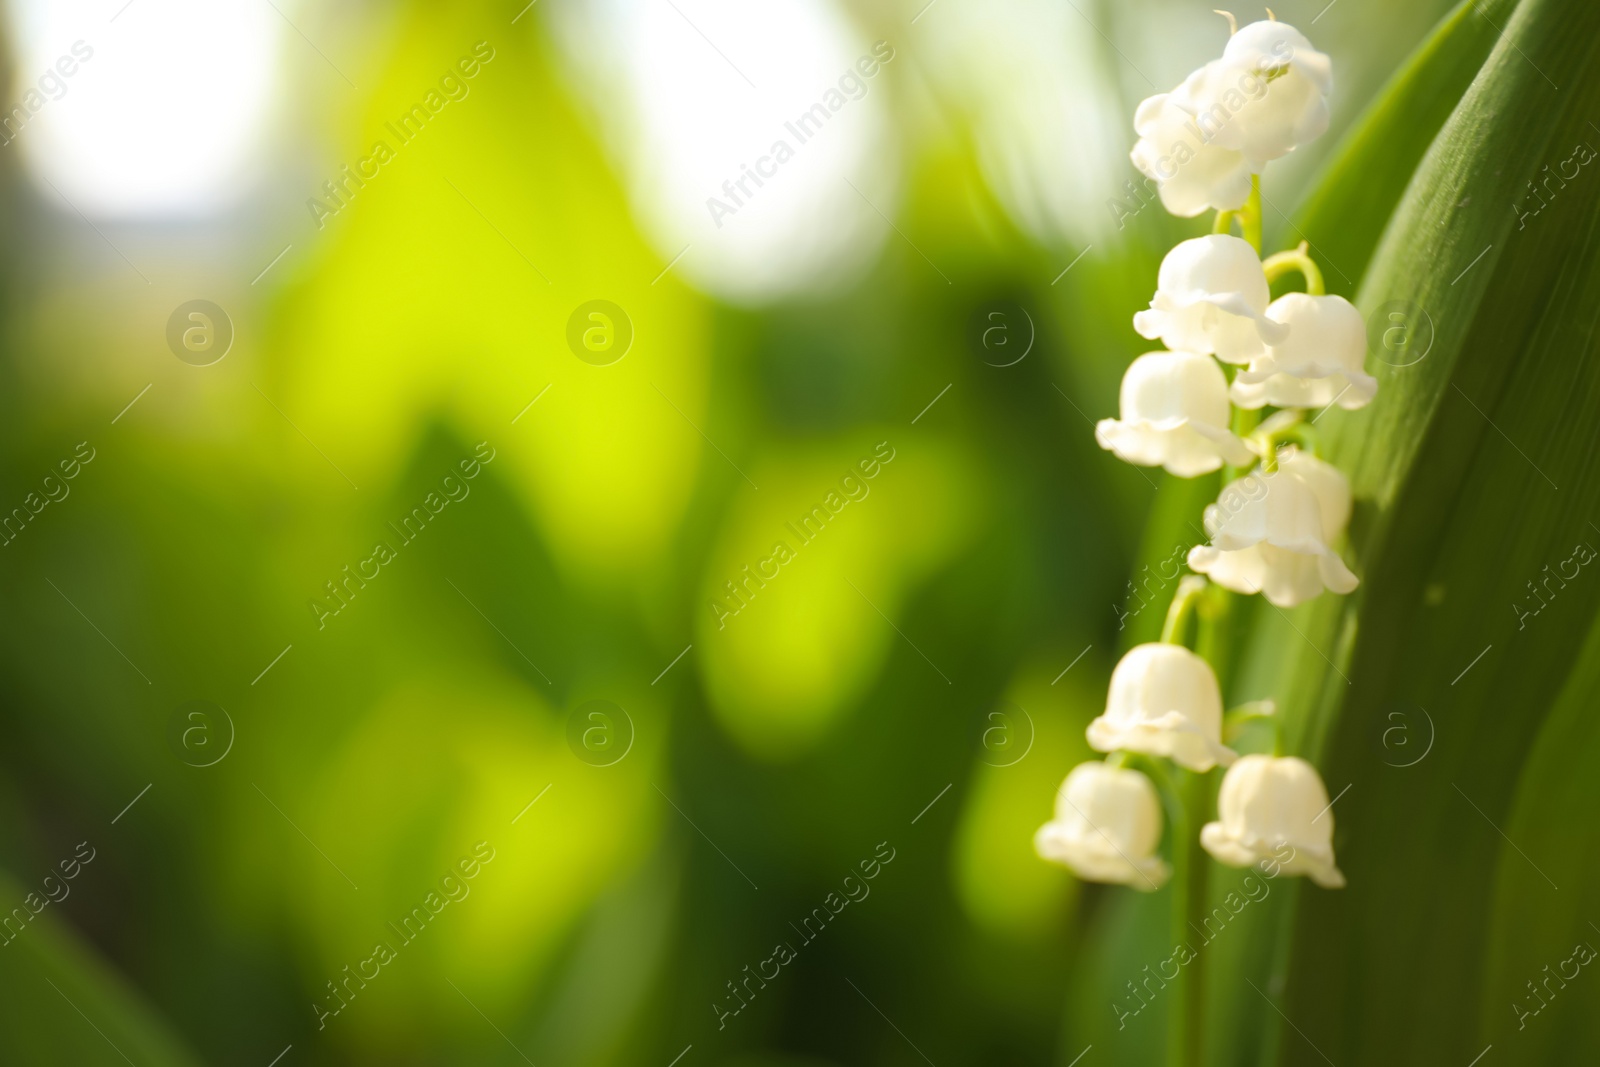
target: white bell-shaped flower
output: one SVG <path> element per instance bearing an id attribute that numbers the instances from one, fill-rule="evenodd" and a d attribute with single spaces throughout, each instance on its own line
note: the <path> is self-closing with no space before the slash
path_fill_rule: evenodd
<path id="1" fill-rule="evenodd" d="M 1247 755 L 1238 760 L 1225 774 L 1218 797 L 1218 820 L 1203 826 L 1200 843 L 1218 862 L 1235 867 L 1270 864 L 1272 874 L 1307 875 L 1322 888 L 1343 888 L 1346 880 L 1336 865 L 1332 842 L 1335 820 L 1321 776 L 1310 763 L 1295 757 L 1276 758 L 1264 755 Z"/>
<path id="2" fill-rule="evenodd" d="M 1282 449 L 1275 473 L 1254 472 L 1230 484 L 1204 513 L 1204 523 L 1212 544 L 1194 546 L 1187 557 L 1190 567 L 1225 588 L 1247 594 L 1260 593 L 1277 607 L 1291 607 L 1329 590 L 1342 594 L 1351 592 L 1360 582 L 1333 548 L 1348 521 L 1352 498 L 1347 480 L 1338 469 L 1294 448 Z"/>
<path id="3" fill-rule="evenodd" d="M 1042 858 L 1067 866 L 1085 880 L 1129 885 L 1144 891 L 1156 891 L 1170 876 L 1170 868 L 1156 852 L 1163 831 L 1160 801 L 1150 780 L 1136 770 L 1112 767 L 1102 762 L 1088 762 L 1073 768 L 1056 794 L 1055 817 L 1035 832 L 1035 849 Z"/>
<path id="4" fill-rule="evenodd" d="M 1210 143 L 1195 122 L 1194 117 L 1173 103 L 1169 94 L 1159 94 L 1143 100 L 1135 113 L 1134 128 L 1139 137 L 1129 156 L 1139 171 L 1158 183 L 1159 196 L 1165 209 L 1176 216 L 1191 217 L 1213 210 L 1237 210 L 1245 204 L 1251 192 L 1251 169 L 1241 152 Z"/>
<path id="5" fill-rule="evenodd" d="M 1249 243 L 1232 235 L 1214 234 L 1179 242 L 1163 259 L 1158 275 L 1158 287 L 1148 309 L 1135 314 L 1134 327 L 1142 337 L 1162 340 L 1169 349 L 1212 355 L 1229 363 L 1249 363 L 1264 355 L 1268 344 L 1282 342 L 1289 328 L 1266 317 L 1270 293 L 1260 259 Z"/>
<path id="6" fill-rule="evenodd" d="M 1296 292 L 1283 296 L 1267 307 L 1267 317 L 1288 327 L 1288 336 L 1236 375 L 1230 393 L 1233 402 L 1251 410 L 1268 404 L 1279 407 L 1321 408 L 1337 402 L 1340 407 L 1352 411 L 1370 402 L 1377 390 L 1377 380 L 1363 371 L 1367 345 L 1365 323 L 1359 311 L 1348 301 L 1338 295 L 1314 296 Z"/>
<path id="7" fill-rule="evenodd" d="M 1123 376 L 1120 391 L 1120 419 L 1103 419 L 1096 426 L 1097 442 L 1127 462 L 1144 466 L 1160 466 L 1177 477 L 1192 477 L 1215 471 L 1225 463 L 1245 466 L 1254 454 L 1227 428 L 1231 413 L 1226 379 L 1217 363 L 1208 355 L 1165 351 L 1143 354 L 1132 362 Z"/>
<path id="8" fill-rule="evenodd" d="M 1148 643 L 1134 647 L 1121 660 L 1112 674 L 1106 711 L 1091 722 L 1086 731 L 1090 747 L 1102 752 L 1127 751 L 1169 758 L 1184 767 L 1203 773 L 1218 764 L 1230 764 L 1237 755 L 1221 743 L 1223 709 L 1219 685 L 1210 664 L 1189 649 L 1171 643 Z"/>
<path id="9" fill-rule="evenodd" d="M 1259 174 L 1266 164 L 1325 133 L 1329 123 L 1328 96 L 1332 88 L 1331 59 L 1313 48 L 1307 38 L 1291 26 L 1274 20 L 1252 23 L 1231 36 L 1221 58 L 1193 72 L 1171 95 L 1173 104 L 1190 115 L 1200 135 L 1217 148 L 1240 152 L 1251 170 Z"/>

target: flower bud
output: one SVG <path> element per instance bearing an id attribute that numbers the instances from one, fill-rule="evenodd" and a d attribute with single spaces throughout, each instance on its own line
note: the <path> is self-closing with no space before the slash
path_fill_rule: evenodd
<path id="1" fill-rule="evenodd" d="M 1377 390 L 1377 381 L 1363 371 L 1367 347 L 1366 325 L 1359 311 L 1343 297 L 1290 293 L 1273 302 L 1266 311 L 1267 317 L 1288 327 L 1288 337 L 1269 346 L 1266 353 L 1237 374 L 1231 389 L 1232 402 L 1250 410 L 1267 405 L 1288 408 L 1322 408 L 1337 402 L 1342 409 L 1354 410 L 1370 402 Z"/>
<path id="2" fill-rule="evenodd" d="M 1112 675 L 1106 711 L 1090 723 L 1086 733 L 1090 746 L 1098 751 L 1127 751 L 1169 758 L 1188 769 L 1203 772 L 1218 764 L 1230 764 L 1237 755 L 1221 744 L 1222 702 L 1218 681 L 1208 662 L 1188 649 L 1176 644 L 1148 643 L 1132 648 L 1118 664 Z"/>
<path id="3" fill-rule="evenodd" d="M 1282 157 L 1326 132 L 1329 122 L 1328 95 L 1332 90 L 1331 59 L 1313 48 L 1305 36 L 1284 22 L 1264 21 L 1247 25 L 1231 36 L 1221 58 L 1193 72 L 1171 95 L 1172 104 L 1187 113 L 1211 146 L 1240 153 L 1252 171 L 1259 174 L 1269 161 Z"/>
<path id="4" fill-rule="evenodd" d="M 1207 507 L 1203 520 L 1212 544 L 1195 546 L 1188 555 L 1189 566 L 1227 589 L 1247 594 L 1259 593 L 1279 608 L 1292 607 L 1327 590 L 1342 594 L 1352 592 L 1360 582 L 1331 546 L 1341 538 L 1352 506 L 1348 483 L 1339 469 L 1295 449 L 1281 451 L 1276 472 L 1266 474 L 1252 473 L 1225 488 L 1217 503 Z"/>
<path id="5" fill-rule="evenodd" d="M 1124 374 L 1120 392 L 1120 420 L 1102 419 L 1096 426 L 1096 441 L 1127 462 L 1145 466 L 1160 466 L 1177 477 L 1192 477 L 1215 471 L 1225 463 L 1246 465 L 1254 455 L 1228 428 L 1230 413 L 1226 379 L 1212 357 L 1185 352 L 1151 352 L 1136 358 Z"/>
<path id="6" fill-rule="evenodd" d="M 1171 875 L 1167 863 L 1155 852 L 1162 834 L 1162 813 L 1157 793 L 1147 777 L 1135 770 L 1112 767 L 1102 762 L 1087 762 L 1072 769 L 1057 793 L 1055 818 L 1035 832 L 1035 849 L 1042 858 L 1065 865 L 1084 880 L 1130 885 L 1145 892 L 1157 890 Z"/>
<path id="7" fill-rule="evenodd" d="M 1236 868 L 1271 863 L 1274 874 L 1306 875 L 1323 888 L 1343 888 L 1346 880 L 1336 865 L 1332 843 L 1334 819 L 1324 782 L 1312 764 L 1295 757 L 1276 758 L 1264 755 L 1246 755 L 1225 773 L 1218 797 L 1218 820 L 1202 827 L 1201 844 L 1219 862 Z"/>
<path id="8" fill-rule="evenodd" d="M 1266 317 L 1270 293 L 1260 259 L 1249 243 L 1232 235 L 1214 234 L 1179 242 L 1164 258 L 1158 273 L 1158 287 L 1148 309 L 1133 316 L 1136 332 L 1148 339 L 1160 338 L 1170 349 L 1211 355 L 1229 363 L 1248 363 L 1266 354 L 1266 345 L 1283 341 L 1289 328 Z"/>
<path id="9" fill-rule="evenodd" d="M 1158 192 L 1165 210 L 1180 217 L 1192 217 L 1211 210 L 1237 210 L 1245 204 L 1251 192 L 1251 171 L 1242 153 L 1209 143 L 1191 115 L 1172 102 L 1169 94 L 1158 94 L 1142 101 L 1135 114 L 1134 129 L 1140 136 L 1129 156 L 1139 171 L 1158 183 Z"/>

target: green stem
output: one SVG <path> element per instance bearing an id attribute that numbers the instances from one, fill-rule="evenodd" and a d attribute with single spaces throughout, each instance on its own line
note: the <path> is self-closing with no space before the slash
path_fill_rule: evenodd
<path id="1" fill-rule="evenodd" d="M 1174 825 L 1174 873 L 1172 915 L 1173 947 L 1186 946 L 1188 960 L 1176 978 L 1167 1045 L 1168 1067 L 1201 1067 L 1203 1059 L 1206 991 L 1205 956 L 1194 951 L 1192 932 L 1201 926 L 1206 915 L 1208 902 L 1208 858 L 1199 842 L 1199 831 L 1209 813 L 1209 775 L 1182 771 L 1183 821 Z"/>
<path id="2" fill-rule="evenodd" d="M 1296 442 L 1306 451 L 1315 456 L 1320 457 L 1322 453 L 1320 438 L 1314 426 L 1309 423 L 1300 423 L 1286 430 L 1283 436 L 1284 440 Z"/>
<path id="3" fill-rule="evenodd" d="M 1233 407 L 1230 428 L 1233 434 L 1243 440 L 1247 440 L 1261 422 L 1261 410 Z M 1226 465 L 1222 471 L 1222 483 L 1225 487 L 1248 471 L 1253 464 L 1253 461 L 1242 466 Z"/>
<path id="4" fill-rule="evenodd" d="M 1212 234 L 1231 234 L 1233 221 L 1238 213 L 1233 210 L 1219 210 L 1214 221 Z"/>
<path id="5" fill-rule="evenodd" d="M 1269 284 L 1289 272 L 1299 272 L 1304 276 L 1306 292 L 1310 295 L 1317 296 L 1325 294 L 1324 277 L 1307 252 L 1308 244 L 1303 241 L 1296 249 L 1274 254 L 1263 261 L 1263 268 Z"/>
<path id="6" fill-rule="evenodd" d="M 1184 633 L 1189 616 L 1193 613 L 1198 597 L 1205 591 L 1207 584 L 1205 579 L 1195 575 L 1189 575 L 1181 580 L 1169 607 L 1160 638 L 1161 643 L 1185 644 Z"/>
<path id="7" fill-rule="evenodd" d="M 1208 586 L 1196 609 L 1198 620 L 1195 651 L 1211 665 L 1219 680 L 1219 685 L 1225 684 L 1232 653 L 1230 639 L 1232 635 L 1228 622 L 1236 595 L 1223 587 L 1213 584 Z"/>
<path id="8" fill-rule="evenodd" d="M 1245 205 L 1239 212 L 1239 219 L 1244 239 L 1248 241 L 1259 255 L 1262 247 L 1262 213 L 1259 175 L 1252 175 L 1251 194 Z"/>
<path id="9" fill-rule="evenodd" d="M 1247 727 L 1252 723 L 1274 718 L 1274 730 L 1281 732 L 1281 720 L 1277 718 L 1276 706 L 1272 700 L 1251 702 L 1229 710 L 1224 715 L 1223 743 L 1232 746 Z"/>

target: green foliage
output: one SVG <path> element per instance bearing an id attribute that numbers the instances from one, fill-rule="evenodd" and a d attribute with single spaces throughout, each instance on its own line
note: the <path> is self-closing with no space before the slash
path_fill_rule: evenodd
<path id="1" fill-rule="evenodd" d="M 1593 1057 L 1600 1046 L 1580 985 L 1520 1030 L 1511 1003 L 1532 998 L 1524 982 L 1570 954 L 1573 942 L 1600 937 L 1585 920 L 1600 900 L 1600 887 L 1567 838 L 1594 794 L 1559 774 L 1573 750 L 1592 743 L 1573 706 L 1591 691 L 1594 658 L 1580 655 L 1598 603 L 1588 569 L 1543 585 L 1581 542 L 1593 544 L 1600 487 L 1594 468 L 1600 365 L 1592 358 L 1600 284 L 1598 174 L 1571 161 L 1598 139 L 1590 118 L 1600 113 L 1600 9 L 1579 2 L 1524 0 L 1503 24 L 1494 9 L 1463 5 L 1396 87 L 1420 106 L 1389 96 L 1328 176 L 1331 182 L 1404 190 L 1391 216 L 1377 199 L 1348 219 L 1367 194 L 1326 192 L 1313 202 L 1308 227 L 1345 228 L 1350 264 L 1361 263 L 1362 228 L 1389 214 L 1357 292 L 1370 323 L 1401 301 L 1414 329 L 1432 323 L 1432 346 L 1380 367 L 1380 399 L 1365 411 L 1323 419 L 1332 456 L 1349 471 L 1361 506 L 1352 530 L 1364 585 L 1348 600 L 1327 598 L 1293 613 L 1293 627 L 1262 617 L 1240 686 L 1284 698 L 1302 751 L 1318 753 L 1331 791 L 1350 790 L 1336 806 L 1339 854 L 1352 888 L 1336 895 L 1302 887 L 1288 962 L 1256 976 L 1262 989 L 1283 988 L 1280 1050 L 1289 1063 L 1309 1061 L 1308 1039 L 1335 1062 L 1467 1062 L 1488 1044 L 1521 1063 Z M 1398 180 L 1437 109 L 1485 41 L 1488 25 L 1495 45 L 1408 178 Z M 1238 1011 L 1261 1012 L 1260 995 L 1243 988 Z M 1530 185 L 1560 170 L 1537 200 Z"/>
<path id="2" fill-rule="evenodd" d="M 206 373 L 150 353 L 149 308 L 51 275 L 8 278 L 3 488 L 16 500 L 91 427 L 99 458 L 0 561 L 7 735 L 0 761 L 0 849 L 9 901 L 86 833 L 105 856 L 0 955 L 0 1061 L 35 1064 L 242 1062 L 331 1063 L 659 1063 L 807 1064 L 881 1062 L 989 1063 L 1153 1062 L 1164 1044 L 1164 1007 L 1119 1026 L 1106 1004 L 1169 950 L 1168 898 L 1081 885 L 1034 857 L 1029 839 L 1083 743 L 1118 649 L 1154 635 L 1216 478 L 1182 481 L 1116 464 L 1092 440 L 1139 341 L 1127 325 L 1181 221 L 1145 207 L 1109 242 L 1043 251 L 1005 222 L 962 129 L 918 160 L 880 261 L 855 289 L 774 309 L 730 309 L 683 283 L 644 235 L 604 139 L 559 73 L 542 3 L 502 36 L 471 90 L 241 305 L 239 350 Z M 1276 696 L 1296 749 L 1325 768 L 1349 888 L 1336 894 L 1282 881 L 1211 949 L 1211 1063 L 1322 1062 L 1305 1037 L 1336 1063 L 1466 1063 L 1491 1041 L 1514 1062 L 1582 1062 L 1600 1050 L 1588 968 L 1521 1030 L 1509 1004 L 1584 939 L 1600 945 L 1599 791 L 1597 570 L 1542 585 L 1582 541 L 1600 546 L 1595 419 L 1600 167 L 1587 163 L 1534 214 L 1526 184 L 1600 136 L 1600 13 L 1574 0 L 1485 0 L 1449 15 L 1350 131 L 1300 212 L 1265 219 L 1278 248 L 1309 238 L 1329 283 L 1382 325 L 1391 302 L 1431 329 L 1427 357 L 1382 372 L 1378 402 L 1316 423 L 1360 497 L 1352 534 L 1361 590 L 1284 613 L 1242 600 L 1233 614 L 1230 702 Z M 319 136 L 360 146 L 485 29 L 506 26 L 521 4 L 401 5 L 349 104 L 330 105 Z M 321 1032 L 310 1004 L 481 839 L 497 851 L 463 900 Z M 896 862 L 725 1031 L 707 1005 L 885 839 Z M 484 439 L 499 451 L 460 500 L 321 628 L 305 605 Z M 898 454 L 722 628 L 709 604 L 883 440 Z M 572 306 L 603 295 L 634 315 L 635 349 L 605 369 L 575 361 L 559 339 Z M 164 740 L 173 706 L 199 696 L 226 705 L 239 732 L 233 754 L 211 769 L 182 765 Z M 987 366 L 963 342 L 972 315 L 1001 297 L 1035 310 L 1038 346 L 1013 368 Z M 625 705 L 638 734 L 625 762 L 596 768 L 570 751 L 567 715 L 597 696 Z M 1323 21 L 1373 70 L 1410 44 L 1376 1 L 1342 0 Z M 1127 57 L 1105 49 L 1105 69 L 1142 95 Z M 150 395 L 109 429 L 107 419 L 153 377 Z M 1114 21 L 1142 26 L 1152 6 L 1128 5 Z M 1213 872 L 1218 897 L 1243 872 Z"/>
<path id="3" fill-rule="evenodd" d="M 132 1062 L 150 1067 L 193 1067 L 200 1062 L 190 1055 L 146 1003 L 54 916 L 50 894 L 70 901 L 73 884 L 55 873 L 48 892 L 0 878 L 0 897 L 27 915 L 33 906 L 43 909 L 26 924 L 8 914 L 5 966 L 0 969 L 0 1027 L 8 1062 L 77 1064 L 96 1067 Z M 101 873 L 87 865 L 78 871 L 81 878 Z M 98 857 L 96 849 L 76 853 Z"/>

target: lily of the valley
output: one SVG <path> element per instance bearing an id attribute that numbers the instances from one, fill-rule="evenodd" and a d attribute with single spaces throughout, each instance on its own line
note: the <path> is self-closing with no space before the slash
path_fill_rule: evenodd
<path id="1" fill-rule="evenodd" d="M 1322 408 L 1334 403 L 1351 411 L 1371 402 L 1379 383 L 1364 371 L 1367 342 L 1365 323 L 1358 309 L 1338 295 L 1310 295 L 1296 292 L 1277 299 L 1266 310 L 1267 317 L 1288 327 L 1287 336 L 1236 375 L 1230 393 L 1233 403 L 1250 410 L 1269 405 L 1285 408 Z"/>
<path id="2" fill-rule="evenodd" d="M 1329 122 L 1328 96 L 1332 88 L 1331 59 L 1314 49 L 1308 39 L 1292 26 L 1274 20 L 1249 24 L 1231 36 L 1220 58 L 1195 71 L 1172 95 L 1174 104 L 1194 117 L 1213 145 L 1241 153 L 1251 170 L 1258 173 L 1269 163 L 1326 132 Z"/>
<path id="3" fill-rule="evenodd" d="M 1134 127 L 1139 138 L 1129 156 L 1143 174 L 1157 183 L 1158 194 L 1168 213 L 1190 218 L 1211 210 L 1236 210 L 1245 204 L 1251 192 L 1251 170 L 1242 153 L 1209 142 L 1192 115 L 1175 104 L 1169 94 L 1157 94 L 1142 101 L 1135 114 Z"/>
<path id="4" fill-rule="evenodd" d="M 1156 891 L 1170 876 L 1170 868 L 1156 852 L 1163 831 L 1160 802 L 1152 783 L 1141 772 L 1090 761 L 1073 768 L 1056 794 L 1055 817 L 1035 832 L 1035 849 L 1041 857 L 1067 866 L 1084 880 L 1123 884 L 1145 891 Z"/>
<path id="5" fill-rule="evenodd" d="M 1163 259 L 1158 275 L 1158 286 L 1148 309 L 1135 314 L 1133 324 L 1138 333 L 1149 340 L 1159 338 L 1169 349 L 1214 355 L 1225 362 L 1247 364 L 1265 355 L 1267 345 L 1283 342 L 1290 328 L 1266 316 L 1271 295 L 1259 256 L 1248 242 L 1232 235 L 1214 234 L 1179 242 Z"/>
<path id="6" fill-rule="evenodd" d="M 1231 416 L 1226 379 L 1217 363 L 1209 356 L 1180 352 L 1150 352 L 1135 359 L 1124 374 L 1120 391 L 1120 419 L 1102 419 L 1096 426 L 1097 442 L 1127 462 L 1145 466 L 1160 466 L 1177 477 L 1193 477 L 1215 471 L 1225 463 L 1244 466 L 1254 458 L 1252 452 L 1227 428 Z"/>
<path id="7" fill-rule="evenodd" d="M 1184 646 L 1166 643 L 1148 643 L 1132 648 L 1113 671 L 1105 712 L 1091 722 L 1086 731 L 1090 747 L 1102 752 L 1125 751 L 1169 758 L 1187 769 L 1204 772 L 1219 764 L 1228 764 L 1238 757 L 1221 743 L 1223 711 L 1219 685 L 1210 664 Z"/>
<path id="8" fill-rule="evenodd" d="M 1338 469 L 1296 449 L 1286 448 L 1279 454 L 1277 470 L 1268 474 L 1253 473 L 1230 484 L 1204 514 L 1204 524 L 1212 543 L 1193 547 L 1188 558 L 1190 567 L 1225 588 L 1247 594 L 1261 593 L 1269 602 L 1281 608 L 1292 607 L 1327 590 L 1343 594 L 1353 591 L 1360 582 L 1333 548 L 1342 535 L 1350 513 L 1351 497 L 1348 482 Z"/>
<path id="9" fill-rule="evenodd" d="M 1243 868 L 1270 860 L 1281 874 L 1306 875 L 1323 888 L 1342 888 L 1346 881 L 1336 864 L 1332 845 L 1334 819 L 1324 782 L 1311 764 L 1299 758 L 1249 755 L 1238 760 L 1224 775 L 1218 798 L 1218 820 L 1203 826 L 1200 843 L 1220 863 Z M 1284 845 L 1291 851 L 1285 859 Z"/>

